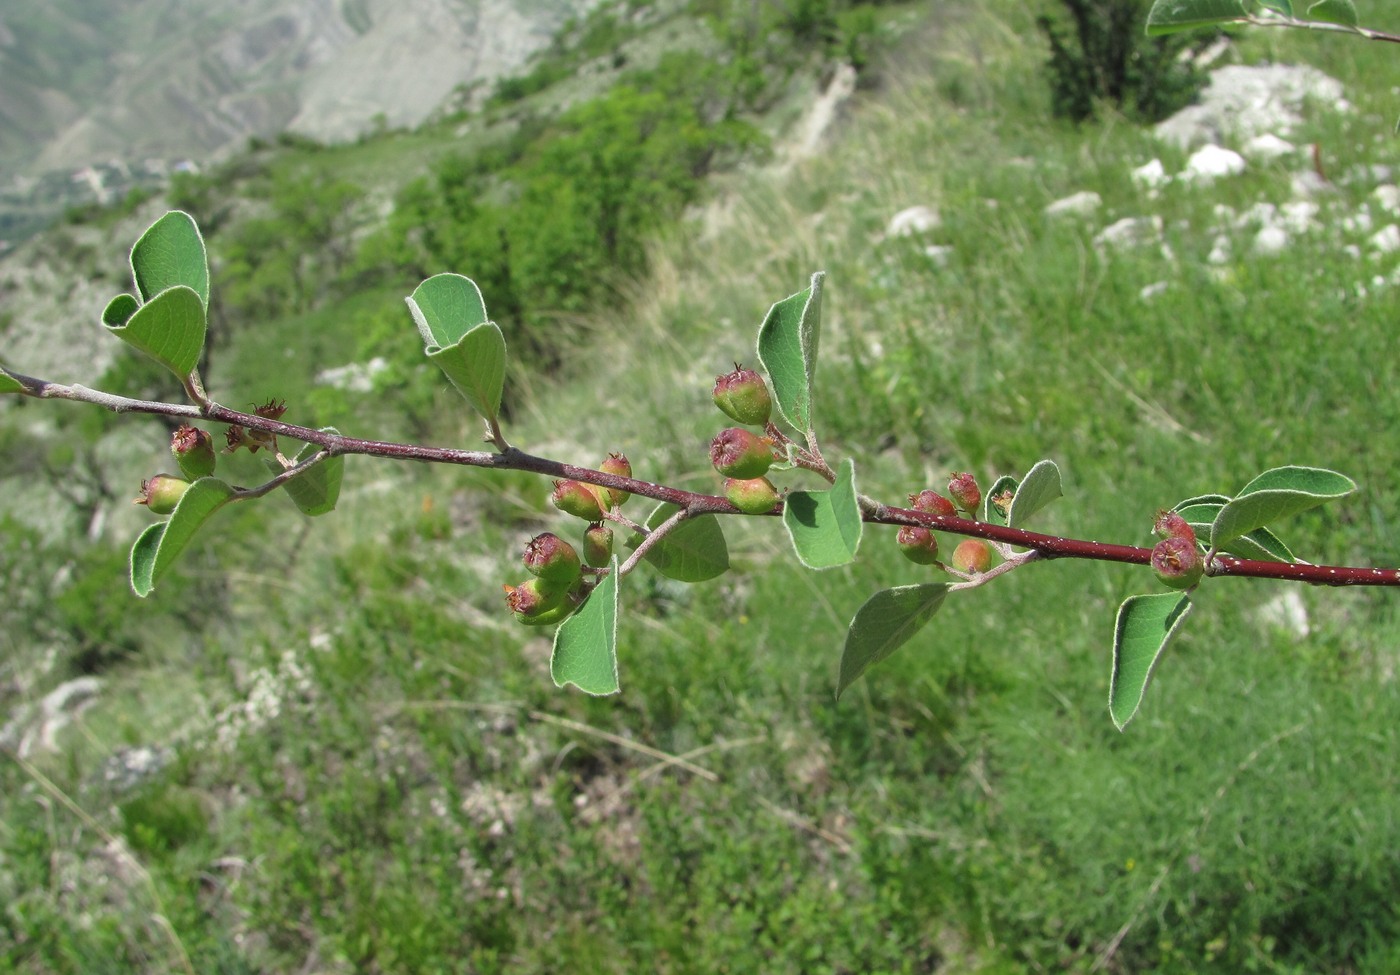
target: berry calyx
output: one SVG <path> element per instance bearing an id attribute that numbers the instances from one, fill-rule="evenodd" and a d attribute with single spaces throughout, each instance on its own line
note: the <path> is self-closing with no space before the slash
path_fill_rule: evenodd
<path id="1" fill-rule="evenodd" d="M 727 478 L 724 484 L 725 496 L 729 502 L 744 513 L 754 515 L 767 513 L 773 509 L 780 497 L 778 490 L 765 476 L 749 479 Z"/>
<path id="2" fill-rule="evenodd" d="M 604 507 L 598 495 L 591 486 L 575 480 L 566 479 L 555 481 L 550 500 L 561 511 L 590 522 L 602 521 L 605 513 Z"/>
<path id="3" fill-rule="evenodd" d="M 584 533 L 583 546 L 583 560 L 588 566 L 598 568 L 607 566 L 612 556 L 614 538 L 614 534 L 612 529 L 600 523 L 593 523 L 588 526 Z"/>
<path id="4" fill-rule="evenodd" d="M 517 586 L 503 585 L 507 607 L 518 621 L 527 623 L 540 622 L 543 615 L 568 603 L 567 598 L 569 587 L 550 583 L 538 578 L 530 578 Z"/>
<path id="5" fill-rule="evenodd" d="M 955 472 L 951 476 L 948 488 L 949 494 L 954 504 L 960 509 L 969 515 L 974 517 L 981 500 L 981 492 L 976 480 L 972 474 L 964 472 Z"/>
<path id="6" fill-rule="evenodd" d="M 172 436 L 171 451 L 183 475 L 191 481 L 210 475 L 215 471 L 216 457 L 211 436 L 203 430 L 183 423 Z"/>
<path id="7" fill-rule="evenodd" d="M 956 516 L 957 512 L 952 502 L 947 498 L 929 488 L 915 494 L 908 495 L 908 499 L 912 508 L 917 511 L 943 516 Z"/>
<path id="8" fill-rule="evenodd" d="M 710 457 L 717 471 L 727 477 L 746 480 L 761 477 L 769 470 L 773 462 L 773 439 L 765 437 L 760 437 L 742 428 L 727 428 L 714 438 L 710 447 Z"/>
<path id="9" fill-rule="evenodd" d="M 1167 510 L 1159 510 L 1155 516 L 1153 530 L 1161 539 L 1176 537 L 1185 538 L 1193 543 L 1197 540 L 1194 530 L 1184 517 L 1175 511 Z"/>
<path id="10" fill-rule="evenodd" d="M 190 481 L 167 474 L 160 474 L 141 482 L 141 495 L 133 500 L 134 504 L 145 505 L 154 514 L 171 514 L 190 485 Z"/>
<path id="11" fill-rule="evenodd" d="M 1164 538 L 1153 547 L 1151 554 L 1151 565 L 1159 580 L 1171 589 L 1187 590 L 1197 585 L 1204 573 L 1204 563 L 1193 534 L 1192 539 L 1177 535 Z"/>
<path id="12" fill-rule="evenodd" d="M 952 556 L 952 564 L 955 569 L 966 574 L 980 574 L 985 572 L 991 567 L 991 551 L 989 546 L 983 541 L 976 539 L 968 539 L 961 542 L 955 549 Z"/>
<path id="13" fill-rule="evenodd" d="M 632 474 L 632 467 L 627 457 L 621 453 L 610 453 L 598 468 L 603 472 L 618 476 L 631 478 Z M 595 486 L 594 489 L 598 495 L 601 502 L 609 508 L 616 508 L 625 503 L 632 496 L 628 492 L 616 489 Z"/>
<path id="14" fill-rule="evenodd" d="M 534 575 L 543 581 L 567 587 L 579 579 L 581 574 L 581 560 L 574 547 L 554 534 L 547 532 L 536 536 L 526 545 L 523 556 L 525 567 Z"/>
<path id="15" fill-rule="evenodd" d="M 902 526 L 897 534 L 896 540 L 904 556 L 916 564 L 925 565 L 936 564 L 938 560 L 938 545 L 936 537 L 926 528 L 921 526 Z"/>
<path id="16" fill-rule="evenodd" d="M 716 378 L 712 395 L 716 406 L 730 418 L 741 424 L 763 427 L 770 418 L 772 404 L 771 395 L 763 378 L 756 371 L 742 368 L 737 362 L 734 371 Z"/>

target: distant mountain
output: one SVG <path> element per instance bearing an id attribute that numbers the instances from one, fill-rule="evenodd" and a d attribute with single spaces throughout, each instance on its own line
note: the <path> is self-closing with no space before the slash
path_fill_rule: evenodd
<path id="1" fill-rule="evenodd" d="M 598 0 L 46 0 L 42 3 L 11 3 L 0 9 L 0 167 L 12 175 L 76 169 L 115 158 L 122 161 L 204 159 L 253 135 L 266 136 L 287 130 L 323 141 L 347 140 L 375 126 L 412 126 L 424 120 L 456 87 L 516 72 L 568 17 L 584 12 Z"/>

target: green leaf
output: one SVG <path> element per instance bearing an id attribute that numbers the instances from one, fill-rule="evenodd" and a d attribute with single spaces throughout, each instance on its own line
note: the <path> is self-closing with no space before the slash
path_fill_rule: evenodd
<path id="1" fill-rule="evenodd" d="M 926 583 L 883 590 L 875 594 L 862 605 L 853 618 L 848 629 L 840 663 L 837 691 L 837 698 L 870 668 L 888 657 L 912 638 L 940 608 L 950 588 L 950 583 Z"/>
<path id="2" fill-rule="evenodd" d="M 1061 477 L 1057 465 L 1051 460 L 1043 460 L 1032 466 L 1016 489 L 1008 516 L 1009 527 L 1019 528 L 1032 516 L 1048 504 L 1062 496 Z"/>
<path id="3" fill-rule="evenodd" d="M 1226 544 L 1220 551 L 1242 558 L 1288 562 L 1299 561 L 1284 543 L 1267 527 L 1261 527 Z M 1184 502 L 1175 509 L 1191 526 L 1199 538 L 1208 538 L 1214 521 L 1219 512 L 1230 499 L 1216 495 Z"/>
<path id="4" fill-rule="evenodd" d="M 146 529 L 133 545 L 130 562 L 130 577 L 133 590 L 138 597 L 148 596 L 160 578 L 176 560 L 203 524 L 236 494 L 235 489 L 223 481 L 213 477 L 206 477 L 193 482 L 181 498 L 169 520 Z"/>
<path id="5" fill-rule="evenodd" d="M 103 324 L 110 326 L 120 326 L 126 324 L 131 317 L 140 308 L 140 303 L 132 295 L 123 293 L 116 296 L 105 307 L 101 317 Z"/>
<path id="6" fill-rule="evenodd" d="M 855 484 L 853 463 L 848 458 L 840 466 L 835 484 L 829 491 L 792 491 L 785 497 L 783 521 L 789 533 L 799 560 L 808 568 L 821 569 L 847 564 L 853 561 L 859 546 L 863 526 Z"/>
<path id="7" fill-rule="evenodd" d="M 406 300 L 430 355 L 435 349 L 452 347 L 470 331 L 488 321 L 483 299 L 477 285 L 470 279 L 460 274 L 441 273 L 424 280 Z"/>
<path id="8" fill-rule="evenodd" d="M 1188 595 L 1173 593 L 1131 596 L 1120 606 L 1116 621 L 1109 705 L 1110 717 L 1121 732 L 1138 710 L 1147 686 L 1162 652 L 1188 614 L 1191 606 Z"/>
<path id="9" fill-rule="evenodd" d="M 992 498 L 1008 493 L 1014 497 L 1018 487 L 1018 481 L 1013 477 L 1003 474 L 983 496 L 983 521 L 1005 527 L 1008 523 L 1008 516 L 1009 508 L 1005 511 L 992 502 Z"/>
<path id="10" fill-rule="evenodd" d="M 1243 0 L 1155 0 L 1148 14 L 1146 32 L 1151 36 L 1161 35 L 1198 27 L 1235 21 L 1246 18 L 1248 14 Z"/>
<path id="11" fill-rule="evenodd" d="M 202 308 L 207 311 L 210 292 L 209 273 L 204 241 L 196 223 L 190 215 L 182 211 L 169 211 L 149 227 L 132 248 L 130 262 L 136 287 L 142 301 L 149 302 L 155 296 L 174 286 L 186 286 L 199 296 Z"/>
<path id="12" fill-rule="evenodd" d="M 427 356 L 440 368 L 458 390 L 485 419 L 494 422 L 499 416 L 506 362 L 506 344 L 499 326 L 487 319 L 484 302 L 476 283 L 459 274 L 442 273 L 423 281 L 406 301 L 425 343 Z"/>
<path id="13" fill-rule="evenodd" d="M 1359 16 L 1352 0 L 1318 0 L 1307 7 L 1307 19 L 1339 24 L 1354 28 L 1359 26 Z"/>
<path id="14" fill-rule="evenodd" d="M 0 394 L 19 392 L 23 391 L 24 387 L 21 383 L 10 374 L 2 368 L 0 368 Z"/>
<path id="15" fill-rule="evenodd" d="M 187 286 L 176 285 L 161 292 L 138 309 L 123 325 L 109 326 L 110 331 L 175 373 L 182 381 L 196 369 L 207 329 L 205 307 L 199 294 Z"/>
<path id="16" fill-rule="evenodd" d="M 1256 0 L 1261 8 L 1272 10 L 1285 17 L 1293 18 L 1293 9 L 1291 0 Z"/>
<path id="17" fill-rule="evenodd" d="M 698 583 L 718 577 L 729 569 L 729 556 L 726 542 L 719 520 L 710 514 L 684 520 L 679 524 L 647 552 L 645 559 L 664 576 L 681 582 Z M 681 509 L 674 504 L 662 503 L 647 518 L 645 526 L 654 530 Z M 638 544 L 641 536 L 634 536 Z"/>
<path id="18" fill-rule="evenodd" d="M 1351 493 L 1356 489 L 1355 483 L 1343 475 L 1324 469 L 1291 466 L 1273 469 L 1265 472 L 1246 485 L 1235 498 L 1223 506 L 1213 523 L 1210 536 L 1211 546 L 1222 550 L 1235 539 L 1271 522 L 1282 519 Z"/>
<path id="19" fill-rule="evenodd" d="M 614 694 L 620 690 L 616 652 L 616 625 L 618 609 L 618 559 L 614 556 L 608 573 L 591 592 L 581 607 L 561 624 L 555 634 L 551 659 L 551 675 L 557 687 L 573 684 L 586 693 L 597 696 Z"/>
<path id="20" fill-rule="evenodd" d="M 322 461 L 283 484 L 283 490 L 302 513 L 314 517 L 333 511 L 338 501 L 344 470 L 344 455 L 337 455 Z M 295 464 L 305 463 L 323 448 L 313 444 L 304 444 L 294 459 Z M 270 473 L 279 474 L 285 470 L 275 457 L 264 456 L 264 462 Z M 319 432 L 338 434 L 338 429 L 331 427 L 324 427 Z"/>
<path id="21" fill-rule="evenodd" d="M 809 288 L 774 304 L 766 315 L 758 334 L 757 355 L 769 377 L 775 404 L 781 416 L 791 427 L 805 435 L 812 431 L 812 391 L 820 334 L 821 301 L 824 272 L 813 273 Z"/>

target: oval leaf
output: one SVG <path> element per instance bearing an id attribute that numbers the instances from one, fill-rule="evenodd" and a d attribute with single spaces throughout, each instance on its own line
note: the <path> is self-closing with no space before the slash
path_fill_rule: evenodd
<path id="1" fill-rule="evenodd" d="M 132 295 L 123 293 L 114 297 L 104 309 L 101 317 L 103 324 L 110 326 L 123 326 L 139 308 L 140 304 Z"/>
<path id="2" fill-rule="evenodd" d="M 1359 25 L 1359 16 L 1352 0 L 1318 0 L 1308 7 L 1307 14 L 1308 18 L 1313 20 L 1334 23 L 1354 28 Z"/>
<path id="3" fill-rule="evenodd" d="M 1008 526 L 1018 529 L 1032 516 L 1048 504 L 1062 496 L 1061 476 L 1056 464 L 1049 460 L 1042 460 L 1033 466 L 1016 489 L 1008 516 Z"/>
<path id="4" fill-rule="evenodd" d="M 551 676 L 556 686 L 561 688 L 571 683 L 589 695 L 602 696 L 617 693 L 620 689 L 616 651 L 616 624 L 618 609 L 618 559 L 613 557 L 609 572 L 596 586 L 579 609 L 562 623 L 555 634 L 550 664 Z"/>
<path id="5" fill-rule="evenodd" d="M 1003 475 L 992 486 L 990 490 L 986 492 L 983 498 L 983 521 L 1005 527 L 1008 523 L 1009 506 L 1003 507 L 993 502 L 993 498 L 1000 497 L 1008 493 L 1014 497 L 1018 487 L 1018 482 L 1014 477 Z"/>
<path id="6" fill-rule="evenodd" d="M 2 368 L 0 368 L 0 394 L 9 393 L 22 392 L 24 388 L 23 384 L 16 379 Z"/>
<path id="7" fill-rule="evenodd" d="M 1151 37 L 1203 26 L 1226 23 L 1246 18 L 1248 14 L 1243 0 L 1155 0 L 1148 14 L 1146 31 Z"/>
<path id="8" fill-rule="evenodd" d="M 137 596 L 145 597 L 180 555 L 203 524 L 236 494 L 235 489 L 223 481 L 213 477 L 206 477 L 193 482 L 182 497 L 167 522 L 149 527 L 138 538 L 131 551 L 130 576 L 133 590 Z"/>
<path id="9" fill-rule="evenodd" d="M 204 241 L 196 223 L 190 215 L 182 211 L 169 211 L 149 227 L 132 248 L 130 262 L 136 287 L 142 301 L 147 302 L 162 292 L 177 285 L 189 288 L 199 296 L 202 308 L 207 311 L 210 291 L 208 264 Z"/>
<path id="10" fill-rule="evenodd" d="M 187 286 L 177 285 L 164 290 L 139 308 L 123 325 L 108 326 L 111 332 L 171 370 L 183 381 L 195 370 L 203 347 L 206 328 L 205 307 L 199 294 Z"/>
<path id="11" fill-rule="evenodd" d="M 854 561 L 860 542 L 863 526 L 855 485 L 853 461 L 847 459 L 840 465 L 835 483 L 829 491 L 793 491 L 784 500 L 783 522 L 789 533 L 799 560 L 808 568 L 823 569 L 846 564 Z"/>
<path id="12" fill-rule="evenodd" d="M 777 411 L 791 427 L 805 435 L 812 431 L 812 388 L 819 342 L 823 271 L 812 275 L 809 288 L 774 304 L 770 309 L 760 327 L 757 343 L 757 355 L 769 378 Z"/>
<path id="13" fill-rule="evenodd" d="M 493 422 L 498 419 L 502 395 L 506 361 L 506 344 L 500 328 L 495 322 L 485 322 L 468 331 L 455 344 L 427 352 L 428 358 L 438 366 L 457 389 L 483 418 Z"/>
<path id="14" fill-rule="evenodd" d="M 1233 540 L 1271 522 L 1282 519 L 1352 493 L 1356 488 L 1355 483 L 1343 475 L 1329 470 L 1303 467 L 1281 467 L 1264 472 L 1252 481 L 1232 500 L 1223 506 L 1212 524 L 1210 538 L 1211 546 L 1223 550 Z"/>
<path id="15" fill-rule="evenodd" d="M 875 594 L 862 605 L 853 618 L 848 629 L 840 663 L 837 691 L 837 698 L 870 668 L 888 657 L 912 638 L 940 608 L 950 588 L 949 583 L 926 583 L 883 590 Z"/>
<path id="16" fill-rule="evenodd" d="M 646 553 L 645 560 L 664 576 L 684 583 L 697 583 L 715 578 L 727 571 L 729 567 L 727 544 L 718 519 L 710 514 L 683 520 Z M 679 511 L 679 506 L 662 502 L 647 519 L 646 527 L 655 529 Z"/>
<path id="17" fill-rule="evenodd" d="M 468 332 L 488 321 L 483 299 L 477 285 L 470 279 L 460 274 L 442 273 L 424 280 L 406 300 L 430 355 L 438 349 L 445 349 L 457 344 Z"/>
<path id="18" fill-rule="evenodd" d="M 1294 563 L 1298 561 L 1286 544 L 1268 528 L 1262 527 L 1230 541 L 1221 548 L 1222 552 L 1242 558 Z M 1197 534 L 1197 538 L 1209 538 L 1214 520 L 1229 499 L 1218 495 L 1192 499 L 1173 509 L 1184 518 Z"/>
<path id="19" fill-rule="evenodd" d="M 1131 596 L 1121 605 L 1116 620 L 1109 704 L 1110 717 L 1121 732 L 1138 710 L 1147 686 L 1162 652 L 1188 614 L 1191 606 L 1188 595 L 1174 593 Z"/>
<path id="20" fill-rule="evenodd" d="M 321 461 L 285 483 L 283 487 L 287 495 L 302 513 L 313 517 L 328 513 L 336 507 L 342 483 L 345 459 L 343 455 L 337 455 Z M 294 459 L 296 464 L 304 463 L 316 455 L 322 448 L 314 444 L 305 444 Z M 271 473 L 280 474 L 284 469 L 276 458 L 265 455 L 264 462 Z M 338 429 L 331 427 L 321 428 L 320 432 L 338 434 Z"/>

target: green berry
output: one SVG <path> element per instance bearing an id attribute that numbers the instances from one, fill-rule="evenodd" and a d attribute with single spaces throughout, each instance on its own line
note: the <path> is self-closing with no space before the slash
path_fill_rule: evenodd
<path id="1" fill-rule="evenodd" d="M 964 472 L 958 472 L 951 475 L 948 491 L 953 503 L 964 512 L 974 517 L 981 500 L 981 492 L 976 480 L 972 474 Z"/>
<path id="2" fill-rule="evenodd" d="M 968 539 L 961 542 L 955 549 L 952 556 L 952 564 L 955 569 L 966 574 L 979 574 L 987 571 L 991 564 L 991 551 L 989 546 L 983 541 L 976 539 Z"/>
<path id="3" fill-rule="evenodd" d="M 189 481 L 166 474 L 159 474 L 152 478 L 141 482 L 141 496 L 133 500 L 133 503 L 147 506 L 153 514 L 168 514 L 172 512 L 190 485 Z"/>
<path id="4" fill-rule="evenodd" d="M 604 509 L 601 500 L 592 487 L 579 481 L 566 479 L 555 481 L 550 500 L 561 511 L 590 522 L 603 521 Z"/>
<path id="5" fill-rule="evenodd" d="M 212 474 L 215 470 L 216 456 L 210 435 L 202 430 L 186 424 L 180 426 L 172 436 L 171 449 L 183 475 L 190 480 L 195 480 Z"/>
<path id="6" fill-rule="evenodd" d="M 599 469 L 603 472 L 618 476 L 630 478 L 632 474 L 632 467 L 626 456 L 620 453 L 610 453 L 607 459 L 602 462 Z M 631 496 L 628 492 L 616 489 L 594 486 L 595 490 L 603 504 L 610 508 L 616 508 L 625 503 Z"/>
<path id="7" fill-rule="evenodd" d="M 916 564 L 930 565 L 938 562 L 938 545 L 936 537 L 926 528 L 921 526 L 902 526 L 897 534 L 897 542 L 904 556 Z"/>
<path id="8" fill-rule="evenodd" d="M 765 477 L 749 479 L 727 478 L 724 485 L 726 499 L 737 508 L 747 514 L 764 514 L 772 510 L 778 501 L 780 496 L 774 485 Z"/>
<path id="9" fill-rule="evenodd" d="M 609 564 L 613 550 L 614 534 L 612 529 L 600 523 L 595 523 L 588 526 L 584 534 L 583 547 L 583 558 L 585 563 L 592 567 L 604 567 Z"/>
<path id="10" fill-rule="evenodd" d="M 516 586 L 504 586 L 506 602 L 509 609 L 521 623 L 540 622 L 543 615 L 568 603 L 569 586 L 551 583 L 539 578 L 531 578 Z"/>
<path id="11" fill-rule="evenodd" d="M 763 427 L 770 419 L 772 403 L 770 392 L 763 378 L 755 370 L 744 369 L 736 363 L 734 372 L 717 377 L 712 395 L 716 406 L 730 418 L 741 424 Z"/>
<path id="12" fill-rule="evenodd" d="M 1158 542 L 1153 548 L 1151 554 L 1151 565 L 1159 580 L 1170 588 L 1178 590 L 1190 589 L 1197 585 L 1204 573 L 1204 563 L 1194 537 L 1170 536 Z"/>
<path id="13" fill-rule="evenodd" d="M 762 477 L 773 464 L 773 439 L 760 437 L 742 428 L 727 428 L 714 438 L 710 447 L 710 457 L 717 471 L 727 477 L 745 480 Z"/>
<path id="14" fill-rule="evenodd" d="M 547 532 L 536 536 L 525 547 L 523 559 L 526 569 L 543 581 L 553 584 L 571 585 L 580 578 L 581 562 L 577 552 L 571 545 L 552 533 Z"/>

